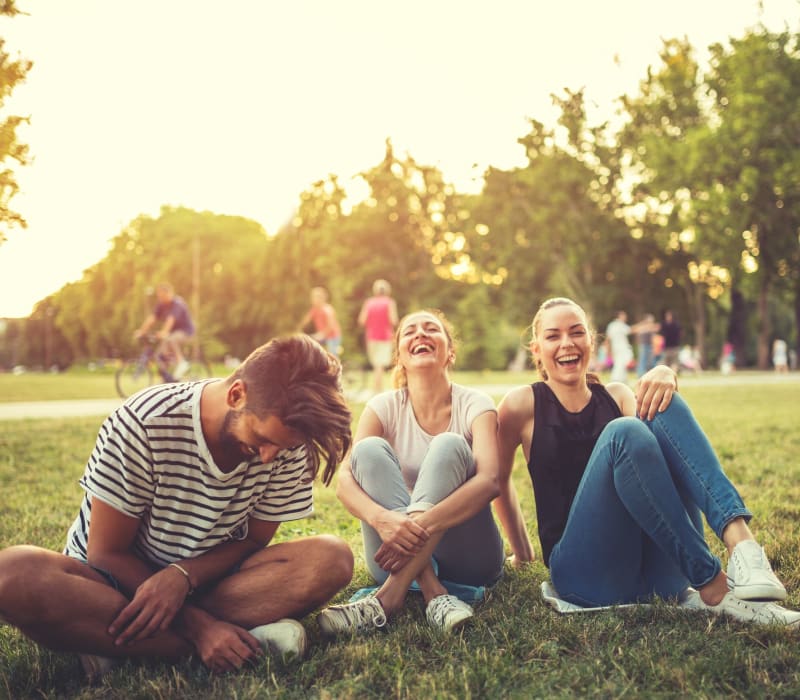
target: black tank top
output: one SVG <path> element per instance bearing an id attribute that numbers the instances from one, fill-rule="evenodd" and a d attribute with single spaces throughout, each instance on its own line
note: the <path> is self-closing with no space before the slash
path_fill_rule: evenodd
<path id="1" fill-rule="evenodd" d="M 566 410 L 549 387 L 543 381 L 532 384 L 534 395 L 534 426 L 528 467 L 534 490 L 539 535 L 545 566 L 549 564 L 551 550 L 561 537 L 566 524 L 572 502 L 594 446 L 605 424 L 622 415 L 616 402 L 601 384 L 590 384 L 591 398 L 585 408 L 576 414 Z"/>

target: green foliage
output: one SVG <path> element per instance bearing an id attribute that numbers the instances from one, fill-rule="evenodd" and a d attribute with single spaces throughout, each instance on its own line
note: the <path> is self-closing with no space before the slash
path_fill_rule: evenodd
<path id="1" fill-rule="evenodd" d="M 27 226 L 24 217 L 10 208 L 10 201 L 18 191 L 18 187 L 13 168 L 26 165 L 28 161 L 28 146 L 19 142 L 17 138 L 17 127 L 28 122 L 27 118 L 15 115 L 0 115 L 0 245 L 6 240 L 8 231 L 13 228 Z M 20 58 L 13 58 L 6 49 L 5 41 L 0 37 L 0 110 L 16 86 L 23 82 L 32 65 L 30 61 Z M 18 11 L 13 0 L 4 0 L 0 5 L 0 15 L 13 17 Z"/>
<path id="2" fill-rule="evenodd" d="M 796 632 L 744 625 L 702 614 L 685 612 L 663 602 L 648 608 L 575 616 L 559 616 L 542 602 L 538 587 L 548 573 L 539 561 L 521 571 L 510 570 L 478 608 L 474 622 L 461 633 L 444 638 L 424 623 L 421 601 L 413 596 L 385 634 L 328 641 L 320 635 L 313 614 L 304 620 L 312 644 L 304 662 L 287 666 L 269 658 L 239 673 L 214 677 L 192 658 L 173 665 L 156 662 L 127 661 L 95 688 L 86 687 L 76 656 L 42 649 L 9 627 L 0 627 L 0 696 L 18 698 L 360 698 L 396 698 L 666 697 L 797 697 L 800 693 L 800 660 Z M 800 438 L 795 427 L 797 384 L 720 383 L 709 385 L 686 377 L 681 388 L 755 517 L 752 524 L 789 591 L 788 607 L 800 607 L 800 525 L 800 470 L 796 459 Z M 0 547 L 24 541 L 60 549 L 68 526 L 77 511 L 81 494 L 77 484 L 101 419 L 0 422 Z M 328 531 L 347 539 L 356 554 L 356 574 L 338 600 L 370 582 L 363 562 L 359 526 L 336 499 L 332 489 L 317 488 L 315 516 L 279 528 L 279 540 Z M 535 539 L 535 514 L 530 482 L 520 458 L 513 476 L 529 526 Z M 722 544 L 710 539 L 715 552 L 722 555 Z M 481 383 L 501 381 L 499 375 L 489 375 Z"/>
<path id="3" fill-rule="evenodd" d="M 376 277 L 389 280 L 401 314 L 423 307 L 440 307 L 464 336 L 462 368 L 501 367 L 541 301 L 552 295 L 575 297 L 588 311 L 601 330 L 620 307 L 633 319 L 668 308 L 675 310 L 689 341 L 711 362 L 725 339 L 736 343 L 737 357 L 766 367 L 768 346 L 776 332 L 797 345 L 800 304 L 800 63 L 798 36 L 756 28 L 738 39 L 711 47 L 711 65 L 704 74 L 687 39 L 665 39 L 657 66 L 649 68 L 634 94 L 620 97 L 620 118 L 613 124 L 589 125 L 583 91 L 566 88 L 552 99 L 560 112 L 555 129 L 531 118 L 528 132 L 517 138 L 527 162 L 512 169 L 488 168 L 480 194 L 460 194 L 437 169 L 396 153 L 388 139 L 382 160 L 358 175 L 367 196 L 353 202 L 336 174 L 329 174 L 300 194 L 295 217 L 277 232 L 268 236 L 255 221 L 166 206 L 157 218 L 139 216 L 113 238 L 109 254 L 74 282 L 41 302 L 27 323 L 0 331 L 0 363 L 61 367 L 86 358 L 122 357 L 132 349 L 132 331 L 153 305 L 147 290 L 168 279 L 191 304 L 208 357 L 241 356 L 276 334 L 295 331 L 308 306 L 311 287 L 325 286 L 343 327 L 344 359 L 354 367 L 364 363 L 363 331 L 357 324 L 358 312 Z"/>

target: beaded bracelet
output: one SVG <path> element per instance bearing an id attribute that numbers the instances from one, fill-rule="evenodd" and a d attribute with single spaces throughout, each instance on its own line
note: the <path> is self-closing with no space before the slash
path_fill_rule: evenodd
<path id="1" fill-rule="evenodd" d="M 186 579 L 189 585 L 189 590 L 187 596 L 191 596 L 194 592 L 194 588 L 189 574 L 187 570 L 177 563 L 173 562 L 168 565 L 169 567 L 173 567 L 180 571 Z"/>

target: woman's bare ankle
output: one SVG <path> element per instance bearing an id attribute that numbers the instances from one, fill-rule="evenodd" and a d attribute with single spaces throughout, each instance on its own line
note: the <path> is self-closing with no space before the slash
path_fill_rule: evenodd
<path id="1" fill-rule="evenodd" d="M 729 590 L 727 580 L 727 576 L 724 571 L 720 570 L 720 572 L 708 583 L 698 589 L 701 598 L 705 604 L 713 606 L 719 604 Z"/>

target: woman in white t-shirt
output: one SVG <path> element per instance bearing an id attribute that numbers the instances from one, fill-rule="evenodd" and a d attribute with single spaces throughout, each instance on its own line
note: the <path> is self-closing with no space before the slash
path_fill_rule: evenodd
<path id="1" fill-rule="evenodd" d="M 381 628 L 403 605 L 410 586 L 416 581 L 426 604 L 426 617 L 432 626 L 446 631 L 459 627 L 473 616 L 471 605 L 449 592 L 443 581 L 465 589 L 493 584 L 501 576 L 504 560 L 503 542 L 492 515 L 491 502 L 499 493 L 499 473 L 496 431 L 497 417 L 494 403 L 488 394 L 451 383 L 448 372 L 456 357 L 452 331 L 441 312 L 425 310 L 412 313 L 402 319 L 396 332 L 394 383 L 397 389 L 372 397 L 360 417 L 350 460 L 343 463 L 339 472 L 337 495 L 351 513 L 361 520 L 367 566 L 379 586 L 375 593 L 346 604 L 332 606 L 321 612 L 317 621 L 325 634 Z"/>

